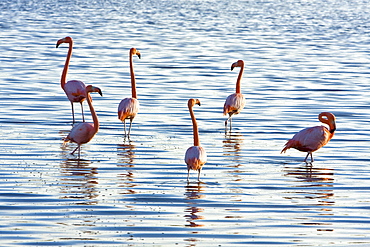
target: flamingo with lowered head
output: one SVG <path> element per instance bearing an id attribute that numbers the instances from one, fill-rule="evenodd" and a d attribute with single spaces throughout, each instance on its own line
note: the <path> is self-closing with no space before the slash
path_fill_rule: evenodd
<path id="1" fill-rule="evenodd" d="M 132 96 L 131 98 L 126 98 L 121 101 L 118 107 L 118 118 L 124 123 L 124 127 L 125 135 L 129 137 L 133 120 L 137 114 L 139 109 L 139 101 L 137 100 L 136 85 L 135 77 L 134 73 L 133 64 L 133 55 L 137 55 L 140 60 L 141 56 L 141 55 L 139 51 L 135 48 L 131 48 L 129 52 L 130 71 Z M 126 125 L 125 121 L 126 119 L 130 119 L 130 124 L 128 134 L 126 134 Z"/>
<path id="2" fill-rule="evenodd" d="M 328 112 L 323 112 L 319 114 L 318 119 L 323 123 L 327 124 L 329 127 L 329 129 L 324 126 L 318 126 L 306 128 L 295 134 L 292 139 L 288 140 L 285 146 L 281 152 L 282 153 L 291 148 L 294 148 L 298 150 L 303 152 L 307 152 L 307 155 L 304 161 L 307 163 L 307 159 L 310 154 L 311 158 L 311 164 L 314 160 L 312 154 L 315 151 L 326 145 L 332 138 L 336 129 L 335 117 L 332 113 Z"/>
<path id="3" fill-rule="evenodd" d="M 73 123 L 75 123 L 74 111 L 74 107 L 73 103 L 76 102 L 80 103 L 82 112 L 83 122 L 85 121 L 84 118 L 83 106 L 82 103 L 85 99 L 86 92 L 86 88 L 85 84 L 81 81 L 77 80 L 71 80 L 67 82 L 66 81 L 70 60 L 72 55 L 73 43 L 73 39 L 70 37 L 66 37 L 57 41 L 56 48 L 57 48 L 63 43 L 67 43 L 69 44 L 69 48 L 61 78 L 61 86 L 62 88 L 65 92 L 68 98 L 71 103 L 73 120 Z"/>
<path id="4" fill-rule="evenodd" d="M 193 132 L 194 146 L 188 148 L 185 155 L 185 162 L 187 165 L 188 173 L 187 180 L 189 180 L 189 176 L 190 170 L 197 170 L 198 172 L 198 182 L 200 179 L 200 173 L 203 165 L 206 163 L 207 159 L 207 155 L 205 149 L 201 146 L 200 145 L 198 128 L 195 116 L 192 108 L 196 104 L 200 105 L 200 101 L 197 99 L 189 99 L 188 102 L 188 106 L 193 126 Z"/>
<path id="5" fill-rule="evenodd" d="M 73 155 L 78 148 L 79 151 L 79 155 L 78 155 L 80 158 L 80 149 L 81 145 L 89 142 L 95 135 L 98 132 L 99 128 L 99 123 L 97 115 L 92 104 L 92 99 L 90 95 L 91 92 L 98 92 L 102 97 L 102 93 L 101 90 L 97 87 L 95 87 L 90 85 L 86 87 L 86 94 L 87 102 L 89 106 L 93 121 L 93 123 L 82 122 L 74 126 L 66 138 L 65 137 L 64 143 L 68 142 L 72 142 L 77 143 L 78 146 L 74 150 L 71 154 Z"/>
<path id="6" fill-rule="evenodd" d="M 223 113 L 224 115 L 228 114 L 229 116 L 225 122 L 225 132 L 227 127 L 227 123 L 230 119 L 230 132 L 231 130 L 231 117 L 234 115 L 239 114 L 244 107 L 246 103 L 244 96 L 241 92 L 241 79 L 243 74 L 244 68 L 244 61 L 242 60 L 238 60 L 238 61 L 232 64 L 231 66 L 231 70 L 232 70 L 236 67 L 240 67 L 240 69 L 236 84 L 236 93 L 229 95 L 226 100 L 224 106 Z"/>

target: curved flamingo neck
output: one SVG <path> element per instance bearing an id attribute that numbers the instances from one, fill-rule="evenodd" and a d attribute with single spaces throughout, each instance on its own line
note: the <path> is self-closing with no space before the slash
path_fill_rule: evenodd
<path id="1" fill-rule="evenodd" d="M 192 121 L 193 127 L 193 132 L 194 146 L 200 146 L 199 136 L 198 127 L 195 116 L 193 111 L 191 102 L 189 102 L 188 106 Z"/>
<path id="2" fill-rule="evenodd" d="M 244 68 L 244 63 L 245 62 L 241 61 L 240 71 L 237 79 L 236 86 L 236 93 L 241 93 L 241 79 L 243 74 Z"/>
<path id="3" fill-rule="evenodd" d="M 95 133 L 98 132 L 99 128 L 99 121 L 96 113 L 92 104 L 92 99 L 89 92 L 88 92 L 86 97 L 92 117 L 93 120 Z"/>
<path id="4" fill-rule="evenodd" d="M 329 132 L 333 134 L 334 134 L 334 133 L 336 129 L 335 119 L 330 115 L 323 114 L 319 116 L 319 120 L 323 123 L 327 124 L 329 127 Z M 327 119 L 322 117 L 325 116 L 327 117 Z"/>
<path id="5" fill-rule="evenodd" d="M 130 51 L 129 57 L 130 59 L 130 70 L 131 82 L 132 94 L 132 98 L 137 98 L 136 89 L 136 84 L 134 72 L 133 65 L 133 54 L 131 49 Z"/>
<path id="6" fill-rule="evenodd" d="M 73 41 L 71 40 L 67 43 L 69 43 L 69 48 L 65 63 L 63 71 L 61 77 L 61 86 L 64 90 L 64 87 L 66 83 L 66 79 L 68 71 L 70 61 L 72 54 L 73 45 Z"/>

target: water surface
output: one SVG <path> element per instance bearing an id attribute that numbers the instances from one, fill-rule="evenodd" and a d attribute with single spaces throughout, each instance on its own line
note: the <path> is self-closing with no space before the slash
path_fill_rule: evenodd
<path id="1" fill-rule="evenodd" d="M 368 226 L 370 219 L 367 181 L 370 175 L 368 146 L 369 126 L 369 4 L 365 1 L 238 1 L 138 1 L 134 3 L 122 1 L 25 1 L 0 2 L 1 74 L 0 124 L 1 128 L 0 232 L 1 246 L 114 246 L 121 245 L 144 246 L 242 246 L 249 245 L 270 246 L 327 246 L 370 245 Z M 102 88 L 104 96 L 92 95 L 101 126 L 99 132 L 90 143 L 83 145 L 80 159 L 70 154 L 76 144 L 63 145 L 63 139 L 72 127 L 71 107 L 59 83 L 68 47 L 64 45 L 55 49 L 56 40 L 68 36 L 73 37 L 75 43 L 68 79 L 78 79 Z M 316 160 L 311 167 L 302 162 L 306 154 L 293 150 L 280 154 L 283 144 L 300 129 L 320 124 L 316 116 L 323 111 L 330 111 L 337 116 L 337 132 L 329 144 L 314 154 Z M 128 61 L 128 50 L 135 46 L 142 54 L 142 59 L 134 58 L 140 112 L 134 121 L 130 141 L 123 138 L 123 126 L 117 118 L 117 106 L 122 99 L 131 96 Z M 186 149 L 192 145 L 192 128 L 186 102 L 191 97 L 200 99 L 202 105 L 194 108 L 199 127 L 201 143 L 208 153 L 208 159 L 198 183 L 196 172 L 192 172 L 190 182 L 186 182 L 187 170 L 183 160 Z M 224 99 L 235 90 L 235 83 L 239 70 L 230 71 L 231 63 L 243 58 L 246 65 L 241 89 L 248 102 L 242 113 L 234 117 L 232 131 L 225 136 L 222 110 Z M 80 108 L 76 104 L 76 117 L 81 122 Z M 91 120 L 85 103 L 87 121 Z"/>

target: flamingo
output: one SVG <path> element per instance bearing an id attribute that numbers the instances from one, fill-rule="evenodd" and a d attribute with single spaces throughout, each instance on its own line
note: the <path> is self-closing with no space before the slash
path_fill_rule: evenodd
<path id="1" fill-rule="evenodd" d="M 185 155 L 185 162 L 187 165 L 188 173 L 187 180 L 189 180 L 189 176 L 190 170 L 197 170 L 198 172 L 198 182 L 200 179 L 200 174 L 202 167 L 206 162 L 207 158 L 207 156 L 206 152 L 204 148 L 200 146 L 199 136 L 197 123 L 194 114 L 192 107 L 196 104 L 200 105 L 200 101 L 197 99 L 189 99 L 188 104 L 188 106 L 193 125 L 194 146 L 188 148 Z"/>
<path id="2" fill-rule="evenodd" d="M 321 112 L 318 117 L 319 121 L 328 125 L 329 129 L 324 126 L 317 126 L 304 129 L 294 135 L 292 139 L 288 140 L 285 146 L 281 152 L 282 153 L 291 148 L 294 148 L 298 150 L 304 152 L 308 152 L 304 162 L 306 162 L 309 155 L 311 156 L 311 164 L 314 160 L 312 154 L 315 151 L 326 145 L 332 138 L 336 129 L 335 117 L 332 113 L 328 112 Z"/>
<path id="3" fill-rule="evenodd" d="M 67 82 L 66 83 L 66 78 L 70 61 L 72 54 L 73 44 L 73 40 L 72 38 L 68 36 L 64 38 L 57 41 L 56 48 L 57 48 L 63 43 L 67 43 L 69 44 L 69 48 L 61 78 L 61 86 L 62 88 L 65 92 L 68 98 L 71 103 L 73 120 L 73 125 L 75 122 L 74 111 L 74 107 L 73 103 L 75 102 L 79 102 L 81 106 L 83 122 L 85 122 L 82 102 L 85 100 L 86 90 L 86 86 L 82 81 L 76 80 L 71 80 Z"/>
<path id="4" fill-rule="evenodd" d="M 71 154 L 73 155 L 78 148 L 79 152 L 79 158 L 80 156 L 80 149 L 81 145 L 89 142 L 95 135 L 98 132 L 99 128 L 99 123 L 97 115 L 92 104 L 92 99 L 90 95 L 91 92 L 98 92 L 102 97 L 102 93 L 101 90 L 97 87 L 95 87 L 90 85 L 86 87 L 86 95 L 87 101 L 89 106 L 93 121 L 93 123 L 89 123 L 85 122 L 79 123 L 73 127 L 71 131 L 65 139 L 64 143 L 71 141 L 70 142 L 78 143 L 76 144 L 78 145 Z"/>
<path id="5" fill-rule="evenodd" d="M 231 117 L 235 114 L 239 114 L 244 107 L 246 103 L 244 96 L 241 92 L 241 79 L 243 74 L 244 68 L 244 61 L 242 60 L 238 60 L 238 61 L 232 64 L 231 67 L 231 72 L 235 67 L 239 67 L 242 69 L 240 69 L 236 84 L 236 93 L 232 94 L 228 96 L 225 102 L 223 111 L 223 115 L 229 114 L 229 116 L 225 122 L 225 132 L 227 127 L 227 123 L 230 119 L 230 132 L 231 130 Z"/>
<path id="6" fill-rule="evenodd" d="M 129 137 L 133 120 L 138 112 L 139 108 L 139 102 L 137 99 L 136 88 L 135 77 L 133 67 L 133 55 L 137 55 L 140 60 L 141 56 L 141 55 L 139 51 L 135 48 L 131 48 L 129 54 L 130 70 L 131 80 L 132 94 L 132 98 L 126 98 L 121 101 L 118 107 L 118 118 L 124 123 L 124 127 L 125 135 L 126 137 L 126 124 L 125 120 L 128 119 L 130 120 L 130 124 L 129 129 L 127 136 Z"/>

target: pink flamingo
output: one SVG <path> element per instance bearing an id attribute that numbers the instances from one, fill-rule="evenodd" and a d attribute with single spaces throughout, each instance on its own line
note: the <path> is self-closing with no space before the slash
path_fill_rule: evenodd
<path id="1" fill-rule="evenodd" d="M 67 82 L 66 81 L 70 60 L 72 55 L 73 43 L 73 39 L 70 37 L 66 37 L 57 41 L 56 48 L 57 48 L 63 43 L 67 43 L 69 44 L 69 48 L 61 78 L 61 86 L 62 88 L 65 92 L 68 98 L 71 103 L 73 120 L 73 123 L 75 123 L 74 111 L 74 107 L 73 103 L 76 102 L 80 103 L 81 106 L 83 122 L 85 122 L 83 108 L 83 104 L 82 104 L 85 99 L 86 95 L 86 88 L 85 84 L 81 81 L 77 80 L 71 80 Z"/>
<path id="2" fill-rule="evenodd" d="M 139 109 L 139 102 L 137 99 L 136 88 L 136 84 L 133 66 L 133 55 L 137 55 L 140 60 L 141 56 L 141 55 L 139 51 L 134 48 L 131 48 L 129 54 L 130 70 L 131 80 L 132 94 L 132 98 L 126 98 L 121 101 L 118 107 L 118 118 L 124 123 L 124 127 L 125 135 L 126 137 L 126 125 L 125 120 L 128 119 L 130 120 L 130 124 L 129 129 L 127 136 L 129 137 L 133 120 L 137 114 Z"/>
<path id="3" fill-rule="evenodd" d="M 232 71 L 235 67 L 239 67 L 241 68 L 237 79 L 236 86 L 236 93 L 229 95 L 226 100 L 224 106 L 223 113 L 224 115 L 229 114 L 229 116 L 225 122 L 225 130 L 226 132 L 227 124 L 228 120 L 230 120 L 230 132 L 231 130 L 231 119 L 232 115 L 237 114 L 239 114 L 244 107 L 246 103 L 244 96 L 241 92 L 241 79 L 243 74 L 244 68 L 244 61 L 242 60 L 238 60 L 238 61 L 232 64 L 231 69 Z"/>
<path id="4" fill-rule="evenodd" d="M 304 162 L 306 162 L 309 155 L 311 156 L 311 164 L 314 160 L 313 159 L 312 153 L 317 150 L 326 145 L 332 138 L 336 129 L 335 117 L 332 113 L 328 112 L 321 112 L 318 117 L 319 121 L 328 125 L 329 125 L 329 129 L 323 126 L 317 126 L 304 129 L 294 135 L 292 139 L 288 140 L 284 148 L 281 152 L 282 153 L 291 148 L 294 148 L 298 150 L 304 152 L 308 152 Z"/>
<path id="5" fill-rule="evenodd" d="M 185 163 L 187 164 L 188 174 L 187 178 L 189 181 L 189 176 L 190 170 L 197 170 L 198 172 L 198 182 L 200 179 L 200 174 L 202 167 L 206 162 L 207 161 L 207 157 L 206 152 L 204 148 L 200 146 L 199 135 L 197 123 L 194 114 L 192 107 L 196 104 L 200 105 L 200 101 L 197 99 L 189 99 L 188 104 L 188 106 L 193 125 L 193 130 L 194 146 L 188 148 L 185 155 Z"/>
<path id="6" fill-rule="evenodd" d="M 74 153 L 78 148 L 79 152 L 79 156 L 80 158 L 80 149 L 81 145 L 89 142 L 95 135 L 98 132 L 99 128 L 99 123 L 97 115 L 92 104 L 92 99 L 90 95 L 91 92 L 98 92 L 102 97 L 102 93 L 101 90 L 97 87 L 95 87 L 90 85 L 86 87 L 86 95 L 87 101 L 89 106 L 93 121 L 93 123 L 89 123 L 85 122 L 79 123 L 73 127 L 71 131 L 67 137 L 65 138 L 64 143 L 68 142 L 72 142 L 77 143 L 78 146 L 74 150 L 71 154 L 73 155 Z"/>

